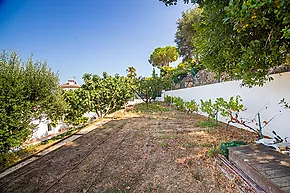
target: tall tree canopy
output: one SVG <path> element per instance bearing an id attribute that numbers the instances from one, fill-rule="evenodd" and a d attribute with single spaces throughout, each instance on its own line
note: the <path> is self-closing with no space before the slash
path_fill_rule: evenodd
<path id="1" fill-rule="evenodd" d="M 238 0 L 232 1 L 226 0 L 194 1 L 184 0 L 185 4 L 190 2 L 199 4 L 202 10 L 201 21 L 198 25 L 194 25 L 197 35 L 193 37 L 194 45 L 200 56 L 200 60 L 205 67 L 219 74 L 226 72 L 234 78 L 242 79 L 244 84 L 248 86 L 259 85 L 263 85 L 269 78 L 268 74 L 270 69 L 275 66 L 284 65 L 289 57 L 290 47 L 290 1 L 279 0 L 275 1 L 269 0 L 262 1 Z M 167 5 L 173 5 L 177 3 L 177 0 L 160 0 Z"/>
<path id="2" fill-rule="evenodd" d="M 150 65 L 151 63 L 153 67 L 157 67 L 160 68 L 164 66 L 169 66 L 170 63 L 176 61 L 178 58 L 178 53 L 176 47 L 171 46 L 167 46 L 163 48 L 160 47 L 156 48 L 150 56 L 149 61 Z"/>
<path id="3" fill-rule="evenodd" d="M 175 42 L 177 45 L 177 47 L 179 55 L 183 57 L 183 61 L 187 60 L 191 60 L 194 56 L 197 62 L 198 60 L 198 53 L 194 45 L 194 36 L 197 34 L 196 29 L 194 26 L 198 25 L 201 21 L 201 9 L 197 7 L 197 8 L 192 9 L 186 11 L 182 13 L 182 17 L 177 21 L 177 31 L 175 35 Z"/>
<path id="4" fill-rule="evenodd" d="M 89 110 L 97 113 L 100 118 L 112 112 L 120 109 L 129 99 L 133 97 L 136 85 L 132 84 L 131 78 L 120 76 L 117 73 L 115 76 L 111 76 L 104 72 L 102 77 L 96 75 L 88 74 L 84 74 L 83 79 L 85 83 L 82 86 L 84 93 L 89 101 L 88 102 Z"/>
<path id="5" fill-rule="evenodd" d="M 80 88 L 79 89 L 73 90 L 63 91 L 64 98 L 68 106 L 68 107 L 65 114 L 64 121 L 71 124 L 75 125 L 79 125 L 85 123 L 87 120 L 87 118 L 83 116 L 85 112 L 87 112 L 89 109 L 89 99 L 86 94 L 84 90 L 85 89 Z"/>
<path id="6" fill-rule="evenodd" d="M 170 83 L 169 79 L 162 78 L 157 76 L 156 72 L 155 74 L 155 69 L 153 69 L 152 75 L 153 76 L 144 78 L 140 77 L 137 79 L 137 83 L 136 94 L 147 104 L 153 101 L 160 95 L 161 95 L 162 90 L 166 89 L 170 87 Z"/>
<path id="7" fill-rule="evenodd" d="M 55 122 L 61 118 L 66 108 L 66 106 L 61 94 L 61 91 L 59 87 L 58 75 L 48 68 L 45 62 L 34 62 L 32 58 L 29 58 L 27 62 L 22 62 L 17 53 L 13 52 L 9 53 L 3 52 L 0 55 L 0 154 L 5 154 L 12 148 L 20 145 L 29 138 L 32 133 L 35 126 L 31 124 L 32 121 L 44 117 L 49 119 Z"/>

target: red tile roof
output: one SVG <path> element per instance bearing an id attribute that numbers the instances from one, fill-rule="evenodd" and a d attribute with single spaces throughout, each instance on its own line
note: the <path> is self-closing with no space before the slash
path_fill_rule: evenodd
<path id="1" fill-rule="evenodd" d="M 65 84 L 58 85 L 61 87 L 59 88 L 79 88 L 82 86 L 76 85 L 70 85 L 67 83 Z"/>

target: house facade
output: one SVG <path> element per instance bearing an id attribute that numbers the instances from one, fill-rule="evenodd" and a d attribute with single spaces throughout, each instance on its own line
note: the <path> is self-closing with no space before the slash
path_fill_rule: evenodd
<path id="1" fill-rule="evenodd" d="M 32 123 L 30 124 L 37 125 L 35 129 L 31 138 L 31 140 L 35 140 L 44 139 L 48 137 L 56 135 L 66 131 L 66 129 L 67 131 L 69 126 L 63 122 L 61 120 L 56 126 L 52 126 L 51 123 L 51 121 L 45 118 L 43 118 L 41 119 L 32 121 Z M 75 80 L 74 80 L 71 79 L 67 81 L 67 83 L 61 84 L 59 86 L 61 89 L 66 90 L 75 90 L 81 87 Z"/>
<path id="2" fill-rule="evenodd" d="M 70 79 L 69 81 L 68 79 L 68 82 L 64 84 L 61 84 L 59 85 L 61 89 L 62 88 L 64 90 L 74 90 L 80 88 L 81 86 L 77 84 L 78 83 L 74 80 Z"/>

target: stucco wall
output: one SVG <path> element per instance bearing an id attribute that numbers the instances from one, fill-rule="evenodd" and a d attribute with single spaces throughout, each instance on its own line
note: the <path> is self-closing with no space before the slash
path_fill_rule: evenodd
<path id="1" fill-rule="evenodd" d="M 275 114 L 276 116 L 263 130 L 263 134 L 267 135 L 272 136 L 272 130 L 275 130 L 282 138 L 289 137 L 288 141 L 290 141 L 290 109 L 285 109 L 280 105 L 278 104 L 283 97 L 286 101 L 290 102 L 290 72 L 286 73 L 272 75 L 275 81 L 268 82 L 262 87 L 257 87 L 249 88 L 241 87 L 241 81 L 232 81 L 208 85 L 171 91 L 166 91 L 164 95 L 176 96 L 176 97 L 180 96 L 182 98 L 186 101 L 193 99 L 200 104 L 200 99 L 206 100 L 210 99 L 214 100 L 219 97 L 222 97 L 228 100 L 232 96 L 240 95 L 243 100 L 242 104 L 243 103 L 247 109 L 246 111 L 240 113 L 240 117 L 244 119 L 247 118 L 252 120 L 259 110 L 266 106 L 261 112 L 262 121 L 271 119 Z M 226 121 L 222 117 L 220 121 Z M 251 124 L 256 127 L 255 122 Z"/>

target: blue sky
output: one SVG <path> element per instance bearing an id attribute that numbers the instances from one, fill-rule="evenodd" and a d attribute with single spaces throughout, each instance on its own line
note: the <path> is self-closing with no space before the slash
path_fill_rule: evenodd
<path id="1" fill-rule="evenodd" d="M 62 83 L 74 77 L 81 83 L 83 73 L 91 73 L 101 75 L 103 71 L 113 74 L 118 73 L 125 76 L 127 66 L 134 66 L 137 70 L 138 75 L 146 76 L 150 75 L 152 69 L 148 62 L 149 55 L 156 47 L 160 46 L 175 45 L 174 40 L 174 34 L 176 30 L 176 20 L 181 16 L 181 12 L 191 7 L 191 5 L 183 5 L 181 2 L 178 6 L 166 7 L 157 0 L 54 0 L 0 0 L 0 49 L 18 51 L 21 57 L 25 60 L 33 53 L 34 59 L 47 61 L 49 66 L 55 71 L 59 72 L 60 80 Z"/>

